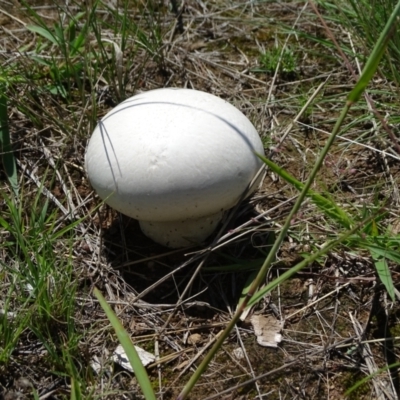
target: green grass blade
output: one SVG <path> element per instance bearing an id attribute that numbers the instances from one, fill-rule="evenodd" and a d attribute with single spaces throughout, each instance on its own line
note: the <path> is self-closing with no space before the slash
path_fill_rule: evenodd
<path id="1" fill-rule="evenodd" d="M 244 308 L 247 306 L 250 299 L 260 286 L 264 280 L 267 273 L 283 241 L 286 236 L 294 216 L 299 210 L 322 164 L 325 157 L 333 143 L 343 121 L 350 107 L 350 103 L 347 102 L 343 108 L 332 132 L 312 170 L 309 177 L 289 214 L 280 232 L 263 264 L 246 297 L 237 310 L 229 324 L 217 340 L 209 353 L 205 357 L 202 362 L 178 396 L 178 400 L 182 400 L 186 398 L 200 377 L 206 369 L 210 362 L 241 316 Z"/>
<path id="2" fill-rule="evenodd" d="M 345 392 L 345 396 L 348 396 L 362 385 L 381 373 L 382 372 L 389 370 L 392 368 L 396 368 L 400 366 L 400 363 L 396 362 L 396 363 L 391 364 L 379 369 L 375 372 L 362 379 L 359 381 Z"/>
<path id="3" fill-rule="evenodd" d="M 308 190 L 307 196 L 311 198 L 314 203 L 323 211 L 329 216 L 337 222 L 338 222 L 347 229 L 349 229 L 355 224 L 345 211 L 336 205 L 336 203 L 317 193 L 311 190 Z M 282 178 L 295 187 L 300 191 L 304 189 L 304 184 L 299 181 L 286 171 L 262 155 L 257 155 L 271 170 L 277 174 Z"/>
<path id="4" fill-rule="evenodd" d="M 0 92 L 0 153 L 2 157 L 3 167 L 13 191 L 18 196 L 18 179 L 17 172 L 16 163 L 14 155 L 12 151 L 10 137 L 8 120 L 7 105 L 7 99 L 4 93 Z M 0 87 L 0 91 L 4 89 Z"/>
<path id="5" fill-rule="evenodd" d="M 74 378 L 71 378 L 71 395 L 70 400 L 81 400 L 82 398 L 80 387 L 79 385 Z"/>
<path id="6" fill-rule="evenodd" d="M 156 398 L 150 381 L 146 371 L 128 334 L 117 317 L 100 292 L 96 287 L 94 293 L 101 305 L 114 329 L 121 345 L 122 345 L 132 367 L 146 400 L 155 400 Z"/>
<path id="7" fill-rule="evenodd" d="M 238 306 L 240 306 L 245 300 L 253 283 L 259 272 L 260 271 L 253 271 L 246 280 L 246 281 L 242 290 L 241 295 L 238 302 Z"/>
<path id="8" fill-rule="evenodd" d="M 245 301 L 248 296 L 249 291 L 251 290 L 252 286 L 258 275 L 263 264 L 264 260 L 256 260 L 252 263 L 256 263 L 255 264 L 253 268 L 254 270 L 256 266 L 256 270 L 252 272 L 248 278 L 247 277 L 246 282 L 242 290 L 241 295 L 238 302 L 237 307 L 240 307 L 244 301 Z M 271 248 L 273 246 L 274 242 L 276 239 L 276 235 L 272 232 L 268 235 L 267 244 L 267 248 Z M 276 260 L 275 258 L 271 261 L 273 262 Z"/>
<path id="9" fill-rule="evenodd" d="M 379 246 L 371 245 L 365 245 L 361 243 L 362 246 L 366 248 L 372 253 L 379 257 L 384 257 L 390 260 L 399 264 L 400 264 L 400 254 L 398 250 L 395 250 L 385 249 Z"/>
<path id="10" fill-rule="evenodd" d="M 375 267 L 378 275 L 381 281 L 385 287 L 392 300 L 395 301 L 395 291 L 393 282 L 391 274 L 385 258 L 372 251 L 370 251 L 372 258 L 373 258 Z"/>
<path id="11" fill-rule="evenodd" d="M 35 25 L 27 25 L 26 28 L 31 31 L 31 32 L 36 33 L 48 40 L 55 45 L 59 46 L 59 43 L 57 39 L 49 30 L 39 26 Z"/>
<path id="12" fill-rule="evenodd" d="M 246 306 L 249 307 L 255 304 L 262 299 L 265 295 L 271 291 L 276 287 L 284 282 L 305 267 L 330 251 L 337 246 L 342 243 L 348 238 L 360 229 L 364 222 L 363 222 L 352 229 L 346 232 L 338 238 L 333 240 L 328 243 L 321 249 L 315 253 L 305 259 L 284 273 L 260 290 L 255 293 L 248 302 Z"/>

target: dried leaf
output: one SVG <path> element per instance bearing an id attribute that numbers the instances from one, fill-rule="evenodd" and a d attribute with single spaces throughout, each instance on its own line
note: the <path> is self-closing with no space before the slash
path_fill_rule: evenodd
<path id="1" fill-rule="evenodd" d="M 133 373 L 133 369 L 123 348 L 122 345 L 118 345 L 112 356 L 112 360 L 123 368 Z M 134 346 L 143 365 L 146 366 L 155 361 L 155 356 L 151 353 L 147 352 L 147 351 L 135 345 Z"/>
<path id="2" fill-rule="evenodd" d="M 194 345 L 200 342 L 201 342 L 202 338 L 201 334 L 195 333 L 191 335 L 190 335 L 187 340 L 188 344 Z"/>
<path id="3" fill-rule="evenodd" d="M 255 334 L 257 337 L 257 343 L 265 347 L 272 347 L 276 348 L 283 338 L 280 332 L 282 328 L 282 323 L 272 316 L 265 317 L 261 315 L 253 315 L 250 320 L 253 326 Z"/>
<path id="4" fill-rule="evenodd" d="M 233 349 L 233 355 L 234 355 L 236 359 L 243 359 L 245 355 L 244 356 L 244 352 L 242 348 L 240 347 Z"/>

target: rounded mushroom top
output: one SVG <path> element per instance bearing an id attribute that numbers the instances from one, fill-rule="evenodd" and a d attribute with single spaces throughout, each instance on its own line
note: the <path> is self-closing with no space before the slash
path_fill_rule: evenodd
<path id="1" fill-rule="evenodd" d="M 189 89 L 159 89 L 132 96 L 112 110 L 99 122 L 89 142 L 86 155 L 86 169 L 92 186 L 103 200 L 113 208 L 131 217 L 146 221 L 168 221 L 202 217 L 233 207 L 262 164 L 254 152 L 263 153 L 263 145 L 255 128 L 241 112 L 229 103 L 211 94 Z"/>

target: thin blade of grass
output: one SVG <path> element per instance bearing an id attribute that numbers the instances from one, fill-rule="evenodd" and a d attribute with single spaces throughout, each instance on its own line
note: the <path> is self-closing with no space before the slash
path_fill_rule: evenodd
<path id="1" fill-rule="evenodd" d="M 78 384 L 74 378 L 71 378 L 71 395 L 70 399 L 73 400 L 81 400 L 82 397 L 81 394 L 79 383 Z"/>
<path id="2" fill-rule="evenodd" d="M 400 254 L 398 250 L 393 250 L 385 249 L 379 246 L 375 245 L 370 245 L 366 244 L 368 245 L 363 245 L 363 247 L 367 248 L 370 252 L 375 254 L 375 255 L 380 257 L 384 257 L 399 264 L 400 264 Z"/>
<path id="3" fill-rule="evenodd" d="M 400 366 L 400 363 L 393 363 L 377 370 L 376 372 L 360 380 L 346 391 L 344 395 L 348 396 L 362 385 L 381 373 L 382 372 L 386 371 L 392 368 L 396 368 L 396 367 Z"/>
<path id="4" fill-rule="evenodd" d="M 329 216 L 348 230 L 354 225 L 354 222 L 346 212 L 342 209 L 334 202 L 319 194 L 309 189 L 306 195 L 311 198 L 316 205 Z M 264 156 L 258 154 L 258 156 L 271 170 L 277 174 L 286 181 L 291 184 L 299 190 L 303 190 L 304 184 L 295 178 L 285 170 Z"/>
<path id="5" fill-rule="evenodd" d="M 335 239 L 329 242 L 321 249 L 315 253 L 306 258 L 302 261 L 275 279 L 263 288 L 255 293 L 247 303 L 245 307 L 250 307 L 255 304 L 276 287 L 284 282 L 305 267 L 326 254 L 334 248 L 345 241 L 348 238 L 360 229 L 366 221 L 361 222 L 363 223 L 358 224 L 352 229 L 346 232 L 337 239 Z M 369 220 L 372 218 L 371 216 Z"/>
<path id="6" fill-rule="evenodd" d="M 250 291 L 255 279 L 256 279 L 259 272 L 259 270 L 255 271 L 253 271 L 247 278 L 243 288 L 237 305 L 236 310 L 240 308 L 241 308 L 243 302 L 245 302 L 249 292 Z M 246 319 L 252 308 L 248 307 L 247 308 L 243 310 L 240 318 L 242 321 Z"/>
<path id="7" fill-rule="evenodd" d="M 26 28 L 30 31 L 38 34 L 45 38 L 55 45 L 59 45 L 59 43 L 57 39 L 49 30 L 39 26 L 35 25 L 27 25 Z"/>
<path id="8" fill-rule="evenodd" d="M 122 345 L 132 367 L 146 400 L 155 400 L 156 398 L 150 381 L 146 371 L 132 342 L 127 332 L 123 327 L 121 323 L 98 289 L 94 288 L 94 293 L 100 303 L 116 333 L 120 344 Z"/>
<path id="9" fill-rule="evenodd" d="M 397 252 L 392 252 L 378 246 L 374 247 L 363 244 L 368 248 L 373 259 L 377 273 L 381 281 L 384 285 L 389 295 L 394 302 L 395 300 L 395 289 L 390 271 L 386 261 L 386 255 L 389 254 L 390 259 L 396 262 L 400 262 L 400 257 Z M 329 216 L 348 229 L 353 225 L 353 222 L 346 212 L 339 207 L 332 201 L 313 191 L 309 190 L 308 195 L 317 206 Z M 299 190 L 302 190 L 304 185 L 286 171 L 275 164 L 270 160 L 263 156 L 259 156 L 270 169 Z M 376 230 L 376 225 L 373 219 L 370 225 Z M 356 243 L 362 246 L 364 241 L 360 240 Z M 263 296 L 258 296 L 257 299 L 259 299 Z M 268 290 L 263 294 L 265 295 L 269 290 Z"/>
<path id="10" fill-rule="evenodd" d="M 381 281 L 385 287 L 389 295 L 394 302 L 395 300 L 395 291 L 393 282 L 392 278 L 387 262 L 385 258 L 370 250 L 371 255 L 374 261 L 374 264 L 378 275 Z"/>

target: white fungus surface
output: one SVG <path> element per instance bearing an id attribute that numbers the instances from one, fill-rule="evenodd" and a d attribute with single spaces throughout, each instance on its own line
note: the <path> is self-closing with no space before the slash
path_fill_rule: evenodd
<path id="1" fill-rule="evenodd" d="M 224 211 L 234 206 L 261 166 L 255 152 L 263 154 L 263 145 L 257 132 L 249 120 L 237 109 L 226 101 L 207 93 L 188 89 L 159 89 L 133 96 L 117 106 L 104 117 L 96 128 L 89 142 L 86 157 L 86 169 L 92 186 L 102 199 L 113 208 L 139 221 L 143 232 L 157 242 L 170 247 L 180 247 L 204 241 L 213 231 L 222 217 Z"/>

